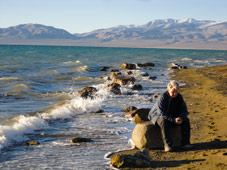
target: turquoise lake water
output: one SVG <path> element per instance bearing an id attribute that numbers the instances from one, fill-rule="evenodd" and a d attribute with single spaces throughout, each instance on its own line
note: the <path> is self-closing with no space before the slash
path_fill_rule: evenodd
<path id="1" fill-rule="evenodd" d="M 125 114 L 122 109 L 126 106 L 135 106 L 138 108 L 151 108 L 155 101 L 150 102 L 148 101 L 155 92 L 163 92 L 166 88 L 167 82 L 172 78 L 167 75 L 172 71 L 169 68 L 173 62 L 191 68 L 227 64 L 227 51 L 205 50 L 150 49 L 136 48 L 73 47 L 47 46 L 20 46 L 0 45 L 0 155 L 0 169 L 7 169 L 111 169 L 109 161 L 104 155 L 118 150 L 131 148 L 128 144 L 134 125 L 130 119 L 124 117 Z M 122 62 L 133 63 L 135 64 L 151 62 L 155 64 L 155 67 L 142 68 L 138 67 L 136 70 L 132 70 L 132 75 L 136 80 L 135 84 L 141 84 L 144 88 L 140 91 L 132 90 L 132 84 L 121 87 L 122 95 L 116 95 L 109 91 L 107 87 L 112 82 L 108 78 L 112 69 L 119 69 L 123 75 L 127 75 L 127 71 L 120 69 Z M 98 91 L 93 99 L 84 99 L 77 95 L 78 91 L 87 86 L 95 87 Z M 70 144 L 70 139 L 77 136 L 91 138 L 94 142 L 78 144 Z M 33 140 L 41 142 L 39 146 L 23 146 L 24 142 Z M 99 71 L 104 66 L 110 67 L 105 71 Z M 100 113 L 93 113 L 101 108 L 104 112 Z M 157 76 L 157 79 L 153 80 L 148 77 Z M 143 73 L 148 73 L 149 75 L 144 78 Z"/>

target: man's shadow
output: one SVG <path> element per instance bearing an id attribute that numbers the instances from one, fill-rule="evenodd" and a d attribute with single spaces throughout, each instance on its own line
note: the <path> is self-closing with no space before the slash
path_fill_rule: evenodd
<path id="1" fill-rule="evenodd" d="M 165 161 L 153 161 L 151 162 L 152 166 L 150 167 L 155 168 L 164 168 L 168 167 L 168 168 L 181 166 L 181 165 L 185 164 L 189 164 L 193 162 L 196 162 L 205 161 L 205 159 L 196 159 L 194 160 L 181 160 Z"/>
<path id="2" fill-rule="evenodd" d="M 172 152 L 177 152 L 194 151 L 204 150 L 221 149 L 226 149 L 227 147 L 227 141 L 213 140 L 215 141 L 199 143 L 192 144 L 192 148 L 184 149 L 183 149 L 179 147 L 174 148 L 174 151 Z M 207 159 L 195 159 L 191 160 L 181 160 L 163 161 L 152 161 L 152 167 L 154 168 L 171 167 L 177 167 L 183 164 L 191 164 L 189 163 L 196 162 L 204 161 Z M 224 153 L 223 156 L 226 156 L 227 154 L 227 153 Z"/>
<path id="3" fill-rule="evenodd" d="M 191 148 L 183 149 L 179 147 L 176 147 L 176 150 L 174 151 L 179 152 L 190 151 L 205 150 L 220 149 L 226 149 L 227 147 L 227 141 L 213 140 L 215 141 L 207 142 L 197 143 L 190 145 L 193 147 Z"/>

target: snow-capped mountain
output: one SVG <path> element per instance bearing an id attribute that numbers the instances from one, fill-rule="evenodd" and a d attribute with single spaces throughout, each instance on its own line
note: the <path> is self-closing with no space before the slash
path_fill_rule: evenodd
<path id="1" fill-rule="evenodd" d="M 209 21 L 199 21 L 192 19 L 179 20 L 169 19 L 166 20 L 154 20 L 144 25 L 138 26 L 133 25 L 127 26 L 120 26 L 114 27 L 107 29 L 97 30 L 79 35 L 76 37 L 83 39 L 96 38 L 100 40 L 106 41 L 119 40 L 127 39 L 136 40 L 140 39 L 141 40 L 169 40 L 171 39 L 175 41 L 186 40 L 186 39 L 191 40 L 197 40 L 195 39 L 207 41 L 212 40 L 222 41 L 227 40 L 227 21 L 223 22 Z"/>
<path id="2" fill-rule="evenodd" d="M 25 44 L 70 45 L 99 46 L 110 46 L 145 47 L 170 47 L 179 46 L 183 48 L 186 44 L 190 48 L 194 46 L 208 47 L 219 46 L 223 49 L 227 49 L 227 21 L 216 21 L 204 20 L 200 21 L 190 18 L 188 19 L 183 19 L 179 20 L 173 19 L 164 19 L 154 20 L 142 25 L 121 25 L 105 29 L 101 29 L 81 34 L 71 34 L 65 30 L 38 24 L 25 24 L 7 28 L 0 28 L 0 44 Z"/>

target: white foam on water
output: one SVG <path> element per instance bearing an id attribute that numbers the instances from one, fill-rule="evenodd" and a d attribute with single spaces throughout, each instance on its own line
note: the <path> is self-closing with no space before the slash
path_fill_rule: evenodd
<path id="1" fill-rule="evenodd" d="M 0 81 L 13 81 L 20 80 L 18 77 L 0 77 Z"/>
<path id="2" fill-rule="evenodd" d="M 135 149 L 136 147 L 135 143 L 133 142 L 131 138 L 128 140 L 128 143 L 131 148 L 131 149 Z"/>
<path id="3" fill-rule="evenodd" d="M 192 59 L 187 57 L 180 59 L 183 61 L 192 61 Z"/>
<path id="4" fill-rule="evenodd" d="M 63 64 L 70 65 L 77 65 L 81 63 L 78 59 L 77 61 L 69 61 L 63 62 Z"/>
<path id="5" fill-rule="evenodd" d="M 77 67 L 71 71 L 78 72 L 82 72 L 87 71 L 85 70 L 89 67 L 87 65 L 84 65 L 82 66 Z"/>
<path id="6" fill-rule="evenodd" d="M 70 104 L 71 103 L 68 103 L 64 104 L 61 106 L 52 107 L 54 108 L 49 111 L 50 112 L 45 112 L 40 114 L 40 117 L 46 120 L 60 119 L 65 119 L 73 117 L 73 110 Z"/>
<path id="7" fill-rule="evenodd" d="M 53 142 L 52 144 L 55 146 L 70 146 L 72 144 L 70 143 L 66 142 L 68 143 L 60 142 Z"/>
<path id="8" fill-rule="evenodd" d="M 194 60 L 195 63 L 209 63 L 209 61 L 207 60 Z"/>
<path id="9" fill-rule="evenodd" d="M 129 148 L 125 148 L 123 149 L 119 149 L 113 152 L 109 152 L 104 155 L 104 159 L 106 160 L 110 160 L 110 156 L 116 153 L 130 150 L 133 148 L 127 149 Z"/>
<path id="10" fill-rule="evenodd" d="M 131 132 L 131 130 L 125 127 L 119 127 L 115 129 L 114 129 L 113 133 L 115 133 L 117 135 L 123 134 Z M 126 136 L 126 138 L 127 138 L 127 137 Z"/>
<path id="11" fill-rule="evenodd" d="M 33 116 L 29 117 L 28 117 L 21 115 L 22 116 L 18 116 L 17 119 L 13 125 L 9 126 L 6 125 L 0 126 L 0 149 L 2 149 L 4 147 L 9 146 L 12 144 L 21 142 L 27 140 L 25 134 L 33 133 L 35 129 L 36 130 L 46 128 L 48 127 L 48 125 L 46 121 L 38 117 Z"/>
<path id="12" fill-rule="evenodd" d="M 220 63 L 227 63 L 227 61 L 219 59 L 213 58 L 212 57 L 211 62 Z"/>
<path id="13" fill-rule="evenodd" d="M 58 119 L 58 118 L 62 119 L 71 118 L 78 114 L 86 112 L 93 112 L 97 111 L 102 108 L 101 107 L 103 103 L 108 95 L 108 93 L 107 88 L 103 88 L 106 86 L 104 84 L 100 85 L 97 85 L 96 88 L 99 89 L 94 97 L 95 98 L 83 98 L 79 96 L 76 96 L 70 100 L 66 101 L 65 104 L 61 105 L 58 105 L 51 110 L 49 112 L 40 114 L 40 116 L 44 119 L 49 119 L 47 120 L 54 119 Z"/>

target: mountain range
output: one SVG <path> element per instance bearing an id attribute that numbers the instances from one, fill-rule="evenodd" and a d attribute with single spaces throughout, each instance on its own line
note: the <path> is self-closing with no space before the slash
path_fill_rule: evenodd
<path id="1" fill-rule="evenodd" d="M 116 47 L 134 47 L 157 48 L 157 47 L 164 48 L 184 48 L 217 49 L 223 49 L 227 50 L 227 21 L 222 21 L 222 22 L 206 20 L 199 21 L 194 19 L 188 18 L 190 19 L 184 19 L 178 20 L 174 19 L 154 20 L 143 25 L 121 25 L 105 29 L 101 29 L 81 34 L 71 34 L 65 30 L 38 24 L 24 24 L 7 28 L 0 28 L 0 44 L 12 44 L 35 45 L 61 45 L 84 46 L 93 46 Z"/>

